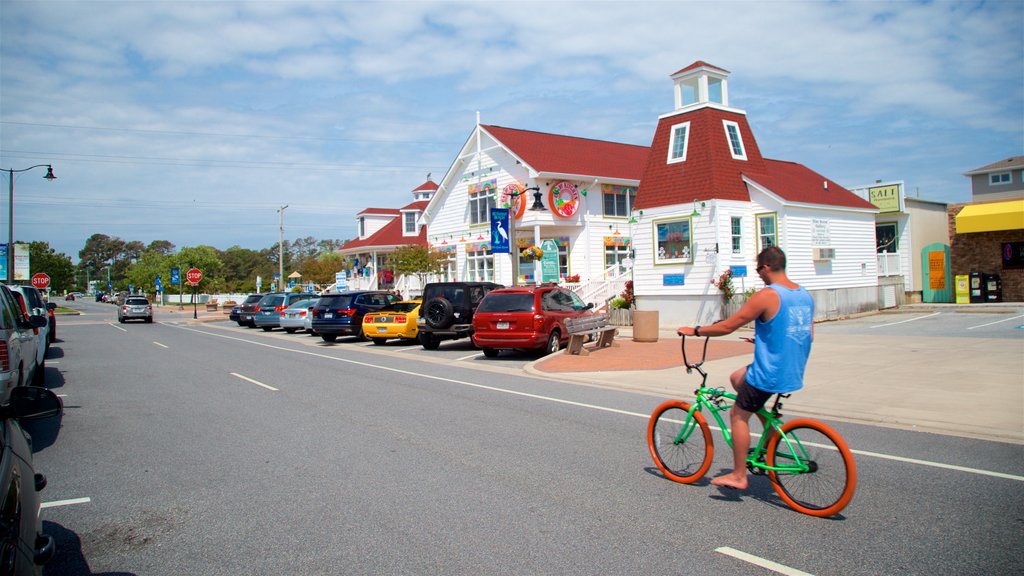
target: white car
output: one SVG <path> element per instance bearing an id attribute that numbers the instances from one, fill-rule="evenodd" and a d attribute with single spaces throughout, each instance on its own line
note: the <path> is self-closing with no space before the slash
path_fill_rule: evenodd
<path id="1" fill-rule="evenodd" d="M 46 326 L 34 327 L 34 334 L 36 338 L 36 345 L 35 350 L 36 358 L 35 379 L 35 385 L 42 385 L 44 380 L 43 374 L 45 370 L 45 359 L 50 343 L 49 330 L 50 332 L 49 313 L 46 305 L 37 289 L 33 286 L 17 285 L 7 285 L 13 295 L 25 305 L 24 312 L 31 317 L 40 317 L 46 320 Z"/>
<path id="2" fill-rule="evenodd" d="M 280 327 L 289 334 L 308 329 L 308 319 L 311 315 L 309 311 L 317 299 L 304 299 L 293 303 L 289 307 L 282 311 L 279 321 Z"/>

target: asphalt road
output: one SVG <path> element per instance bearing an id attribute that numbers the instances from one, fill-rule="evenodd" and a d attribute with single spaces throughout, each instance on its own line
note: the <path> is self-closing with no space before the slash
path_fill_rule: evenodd
<path id="1" fill-rule="evenodd" d="M 840 518 L 821 520 L 786 509 L 762 477 L 744 494 L 723 492 L 706 484 L 684 486 L 661 478 L 651 462 L 644 437 L 647 416 L 662 397 L 526 377 L 513 366 L 419 358 L 412 354 L 357 345 L 325 345 L 224 325 L 115 323 L 113 306 L 81 302 L 88 315 L 59 319 L 58 338 L 47 364 L 47 385 L 65 397 L 65 416 L 33 427 L 37 466 L 51 481 L 43 494 L 43 528 L 58 539 L 59 552 L 45 574 L 231 575 L 241 574 L 768 574 L 762 559 L 809 574 L 988 574 L 1017 572 L 1024 561 L 1024 446 L 833 422 L 857 453 L 860 481 L 855 499 Z M 729 465 L 724 443 L 719 438 L 713 474 Z"/>

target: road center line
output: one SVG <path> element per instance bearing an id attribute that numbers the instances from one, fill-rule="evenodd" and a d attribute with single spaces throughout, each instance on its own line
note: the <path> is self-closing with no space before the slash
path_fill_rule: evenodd
<path id="1" fill-rule="evenodd" d="M 78 498 L 40 503 L 40 509 L 42 509 L 72 505 L 90 503 L 92 499 L 89 497 L 85 497 L 81 498 Z"/>
<path id="2" fill-rule="evenodd" d="M 124 332 L 127 332 L 127 330 L 121 327 L 111 323 L 108 323 L 108 325 Z"/>
<path id="3" fill-rule="evenodd" d="M 608 407 L 491 386 L 439 376 L 432 375 L 328 355 L 316 352 L 298 350 L 223 334 L 208 332 L 182 325 L 176 328 L 209 336 L 232 340 L 252 345 L 298 354 L 316 357 L 365 367 L 380 371 L 384 371 L 497 392 L 611 413 L 637 417 L 648 420 L 651 414 L 640 413 Z M 923 460 L 913 459 L 873 452 L 851 449 L 857 455 L 897 461 L 913 464 L 1019 481 L 1024 481 L 1024 476 L 1014 475 Z M 233 373 L 231 374 L 262 386 L 266 386 L 243 376 Z"/>
<path id="4" fill-rule="evenodd" d="M 729 547 L 724 546 L 715 549 L 716 552 L 738 559 L 775 572 L 789 576 L 812 576 L 812 574 L 793 568 Z"/>
<path id="5" fill-rule="evenodd" d="M 937 312 L 924 316 L 909 319 L 880 325 L 870 326 L 871 329 L 875 328 L 891 326 L 914 321 L 932 317 L 941 314 L 941 312 Z"/>
<path id="6" fill-rule="evenodd" d="M 977 328 L 986 327 L 992 325 L 1017 319 L 1024 318 L 1024 315 L 1019 315 L 1017 316 L 1000 320 L 980 325 L 976 326 L 972 326 L 965 329 L 970 330 Z"/>
<path id="7" fill-rule="evenodd" d="M 260 386 L 272 391 L 279 391 L 278 389 L 255 380 L 239 374 L 234 372 L 229 373 L 238 378 L 259 386 Z"/>
<path id="8" fill-rule="evenodd" d="M 162 347 L 166 349 L 169 349 L 169 347 L 161 343 L 154 341 L 153 340 L 153 344 Z"/>

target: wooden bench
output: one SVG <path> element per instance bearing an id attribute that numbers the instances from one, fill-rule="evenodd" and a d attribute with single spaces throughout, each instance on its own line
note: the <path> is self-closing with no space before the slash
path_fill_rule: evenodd
<path id="1" fill-rule="evenodd" d="M 216 299 L 212 300 L 211 300 L 206 303 L 206 310 L 209 312 L 216 312 L 218 308 L 218 303 Z"/>
<path id="2" fill-rule="evenodd" d="M 608 314 L 597 314 L 565 320 L 565 326 L 569 336 L 569 340 L 566 350 L 566 354 L 586 356 L 591 352 L 583 347 L 588 335 L 598 342 L 595 348 L 612 347 L 618 327 L 608 325 Z"/>

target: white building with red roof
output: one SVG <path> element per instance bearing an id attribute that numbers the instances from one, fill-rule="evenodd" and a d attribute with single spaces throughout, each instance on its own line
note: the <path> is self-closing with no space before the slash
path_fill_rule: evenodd
<path id="1" fill-rule="evenodd" d="M 707 324 L 722 318 L 741 304 L 741 296 L 726 306 L 721 292 L 714 282 L 730 271 L 736 293 L 763 287 L 755 272 L 756 256 L 766 246 L 777 245 L 787 254 L 787 272 L 794 281 L 806 287 L 815 299 L 817 319 L 877 308 L 878 285 L 875 243 L 875 206 L 831 180 L 800 164 L 763 158 L 743 110 L 729 106 L 728 71 L 700 61 L 673 74 L 676 109 L 659 117 L 635 201 L 636 221 L 631 234 L 636 251 L 633 278 L 638 310 L 658 310 L 660 326 Z"/>
<path id="2" fill-rule="evenodd" d="M 603 306 L 605 299 L 621 290 L 628 270 L 622 263 L 630 253 L 629 220 L 636 189 L 649 152 L 647 147 L 478 124 L 443 178 L 424 215 L 430 245 L 449 254 L 449 268 L 441 280 L 492 281 L 507 285 L 568 280 L 585 300 Z M 490 208 L 509 207 L 511 230 L 500 230 L 510 235 L 510 253 L 493 253 Z M 547 251 L 539 262 L 523 257 L 520 252 L 533 244 Z"/>
<path id="3" fill-rule="evenodd" d="M 404 294 L 417 293 L 420 288 L 414 278 L 396 278 L 387 265 L 387 256 L 398 248 L 407 245 L 427 245 L 425 228 L 421 220 L 422 213 L 439 187 L 428 176 L 428 180 L 413 190 L 413 202 L 399 209 L 387 208 L 367 208 L 356 214 L 357 237 L 337 251 L 354 263 L 353 275 L 348 284 L 348 289 L 398 289 Z M 406 285 L 413 280 L 416 286 Z"/>

